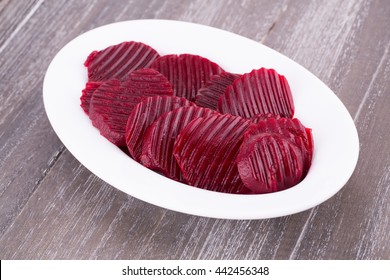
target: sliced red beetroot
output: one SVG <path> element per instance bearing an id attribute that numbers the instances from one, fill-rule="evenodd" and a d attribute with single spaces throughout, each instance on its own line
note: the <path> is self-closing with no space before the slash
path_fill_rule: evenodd
<path id="1" fill-rule="evenodd" d="M 239 74 L 235 74 L 227 72 L 223 72 L 212 76 L 209 81 L 205 83 L 203 87 L 199 89 L 196 95 L 195 102 L 197 105 L 215 110 L 217 110 L 218 101 L 220 97 L 224 94 L 228 86 L 230 86 L 233 82 L 233 81 L 242 76 Z"/>
<path id="2" fill-rule="evenodd" d="M 283 117 L 291 118 L 294 114 L 294 106 L 291 91 L 288 83 L 285 77 L 279 74 L 273 69 L 268 69 L 262 68 L 243 75 L 242 77 L 235 80 L 227 89 L 224 95 L 222 95 L 218 102 L 218 110 L 222 113 L 226 113 L 239 116 L 246 118 L 250 118 L 258 114 L 265 114 L 269 113 Z"/>
<path id="3" fill-rule="evenodd" d="M 276 115 L 276 116 L 270 113 L 265 113 L 267 114 L 258 114 L 250 118 L 250 120 L 254 123 L 259 123 L 261 121 L 265 121 L 267 120 L 272 119 L 272 118 L 277 120 L 281 118 L 279 115 Z"/>
<path id="4" fill-rule="evenodd" d="M 200 188 L 219 192 L 232 193 L 248 193 L 247 189 L 244 185 L 238 173 L 236 162 L 236 158 L 243 139 L 243 134 L 251 122 L 236 116 L 216 114 L 205 118 L 198 118 L 189 123 L 186 127 L 182 129 L 176 140 L 174 148 L 174 155 L 181 169 L 188 184 Z"/>
<path id="5" fill-rule="evenodd" d="M 159 117 L 149 127 L 146 131 L 143 140 L 142 154 L 140 158 L 141 163 L 148 168 L 162 172 L 166 176 L 177 181 L 184 182 L 183 175 L 179 166 L 173 154 L 174 144 L 177 137 L 183 128 L 193 120 L 202 117 L 207 117 L 213 114 L 218 114 L 216 111 L 206 108 L 195 106 L 187 106 L 173 110 Z"/>
<path id="6" fill-rule="evenodd" d="M 122 80 L 127 79 L 130 72 L 140 69 L 149 67 L 151 64 L 159 55 L 156 50 L 145 44 L 138 42 L 131 41 L 129 42 L 125 42 L 115 45 L 109 47 L 100 51 L 93 51 L 88 57 L 84 64 L 88 69 L 88 75 L 89 81 L 101 81 L 115 79 Z"/>
<path id="7" fill-rule="evenodd" d="M 114 80 L 107 81 L 103 83 L 94 91 L 90 104 L 89 115 L 93 125 L 99 129 L 101 134 L 113 143 L 121 147 L 126 147 L 125 134 L 126 124 L 131 111 L 137 104 L 145 98 L 158 95 L 165 95 L 172 96 L 173 92 L 170 84 L 162 74 L 152 69 L 143 69 L 134 71 L 130 74 L 128 79 L 124 81 Z"/>
<path id="8" fill-rule="evenodd" d="M 195 103 L 191 102 L 184 98 L 173 96 L 153 96 L 155 97 L 150 97 L 137 104 L 128 117 L 126 128 L 126 144 L 130 154 L 135 160 L 139 161 L 142 150 L 143 137 L 146 130 L 158 117 L 174 109 L 184 106 L 195 106 Z"/>
<path id="9" fill-rule="evenodd" d="M 80 98 L 81 103 L 80 105 L 86 114 L 89 115 L 90 100 L 91 100 L 93 93 L 103 82 L 88 82 L 87 81 L 86 86 L 82 91 L 82 95 Z"/>
<path id="10" fill-rule="evenodd" d="M 256 194 L 267 193 L 279 191 L 290 188 L 298 183 L 302 180 L 303 164 L 303 157 L 300 149 L 292 142 L 287 138 L 279 134 L 273 133 L 263 133 L 250 138 L 246 138 L 241 145 L 240 151 L 237 157 L 237 165 L 240 176 L 246 187 L 250 188 Z"/>
<path id="11" fill-rule="evenodd" d="M 187 54 L 178 55 L 172 54 L 159 57 L 154 61 L 150 67 L 160 72 L 168 78 L 172 85 L 175 94 L 173 95 L 186 98 L 191 101 L 195 101 L 196 92 L 209 80 L 212 75 L 223 72 L 223 70 L 220 66 L 206 58 L 197 55 Z"/>
<path id="12" fill-rule="evenodd" d="M 288 118 L 271 118 L 265 121 L 261 121 L 255 125 L 251 125 L 248 129 L 245 134 L 245 139 L 253 137 L 257 137 L 257 135 L 265 133 L 276 133 L 281 135 L 293 142 L 301 151 L 304 159 L 303 176 L 306 175 L 311 165 L 312 156 L 313 152 L 313 139 L 312 134 L 310 128 L 306 128 L 297 118 L 292 119 Z"/>

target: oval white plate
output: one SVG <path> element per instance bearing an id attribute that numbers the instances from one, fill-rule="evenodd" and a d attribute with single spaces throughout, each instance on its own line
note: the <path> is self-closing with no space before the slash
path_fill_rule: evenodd
<path id="1" fill-rule="evenodd" d="M 358 135 L 351 116 L 341 102 L 329 88 L 311 73 L 298 64 L 270 48 L 236 34 L 197 24 L 164 20 L 137 20 L 116 23 L 100 27 L 85 33 L 71 41 L 55 56 L 48 69 L 44 80 L 43 91 L 44 104 L 49 119 L 55 131 L 68 150 L 88 169 L 109 184 L 130 195 L 150 203 L 173 210 L 191 214 L 209 217 L 235 219 L 258 219 L 276 217 L 296 213 L 313 207 L 323 202 L 339 191 L 351 176 L 357 162 L 359 150 Z M 287 190 L 275 193 L 262 195 L 236 195 L 211 192 L 188 186 L 166 178 L 141 166 L 100 135 L 81 108 L 79 98 L 87 80 L 87 72 L 83 64 L 89 53 L 125 41 L 133 41 L 146 42 L 162 55 L 172 53 L 191 53 L 201 55 L 216 62 L 229 72 L 243 73 L 263 67 L 273 68 L 286 77 L 290 84 L 296 108 L 296 115 L 304 125 L 313 129 L 315 145 L 312 166 L 308 175 L 301 183 Z"/>

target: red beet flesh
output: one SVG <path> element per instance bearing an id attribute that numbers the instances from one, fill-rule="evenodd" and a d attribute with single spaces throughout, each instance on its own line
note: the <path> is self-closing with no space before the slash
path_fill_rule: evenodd
<path id="1" fill-rule="evenodd" d="M 267 114 L 258 114 L 250 118 L 251 122 L 255 123 L 259 123 L 261 121 L 265 121 L 273 118 L 277 120 L 281 118 L 279 115 L 276 115 L 276 116 L 270 113 L 265 113 Z"/>
<path id="2" fill-rule="evenodd" d="M 184 182 L 183 174 L 173 155 L 174 143 L 181 130 L 193 120 L 202 117 L 207 117 L 213 114 L 217 114 L 217 112 L 207 108 L 203 108 L 196 106 L 187 106 L 173 110 L 159 117 L 149 127 L 146 131 L 143 140 L 142 154 L 140 160 L 143 165 L 147 167 L 161 172 L 166 176 L 177 181 Z"/>
<path id="3" fill-rule="evenodd" d="M 248 193 L 247 189 L 244 185 L 238 173 L 236 162 L 236 158 L 243 139 L 243 134 L 251 122 L 240 117 L 227 115 L 221 115 L 217 114 L 204 118 L 198 118 L 189 123 L 181 132 L 177 138 L 174 147 L 174 155 L 181 169 L 188 184 L 196 187 L 214 191 L 229 193 Z"/>
<path id="4" fill-rule="evenodd" d="M 208 82 L 201 88 L 199 90 L 196 96 L 195 103 L 199 106 L 205 107 L 210 109 L 217 110 L 218 101 L 220 97 L 224 94 L 228 86 L 229 86 L 233 83 L 235 79 L 236 79 L 242 76 L 239 74 L 235 74 L 227 72 L 223 72 L 212 76 Z"/>
<path id="5" fill-rule="evenodd" d="M 131 112 L 128 118 L 126 126 L 126 144 L 130 154 L 135 160 L 139 161 L 142 149 L 143 140 L 146 129 L 160 116 L 174 109 L 184 106 L 195 106 L 195 104 L 184 98 L 173 96 L 153 96 L 155 97 L 150 97 L 137 104 Z"/>
<path id="6" fill-rule="evenodd" d="M 295 144 L 301 151 L 303 157 L 304 163 L 302 173 L 304 177 L 310 169 L 313 151 L 313 139 L 310 128 L 306 128 L 298 119 L 280 118 L 270 118 L 264 121 L 260 121 L 256 124 L 251 125 L 245 134 L 245 139 L 255 137 L 259 134 L 268 133 L 275 133 L 281 135 Z"/>
<path id="7" fill-rule="evenodd" d="M 271 133 L 264 133 L 245 139 L 242 144 L 237 159 L 237 165 L 240 176 L 246 187 L 250 188 L 256 194 L 267 193 L 279 191 L 289 188 L 298 183 L 302 180 L 303 164 L 303 158 L 300 150 L 293 142 L 279 134 Z"/>
<path id="8" fill-rule="evenodd" d="M 128 155 L 145 166 L 174 180 L 207 190 L 235 194 L 263 194 L 287 189 L 301 182 L 310 170 L 314 147 L 311 129 L 304 126 L 298 119 L 294 118 L 294 104 L 290 88 L 286 78 L 272 69 L 261 68 L 242 75 L 226 72 L 217 64 L 201 56 L 190 54 L 173 54 L 161 56 L 151 47 L 143 43 L 131 41 L 121 43 L 90 54 L 84 63 L 88 71 L 88 80 L 80 98 L 82 108 L 103 136 L 123 150 Z"/>
<path id="9" fill-rule="evenodd" d="M 265 114 L 269 113 L 283 117 L 291 118 L 294 114 L 294 106 L 292 96 L 289 85 L 285 77 L 280 75 L 274 69 L 269 69 L 261 68 L 261 69 L 250 72 L 237 79 L 227 88 L 225 93 L 220 98 L 218 102 L 218 111 L 247 118 L 251 118 L 259 114 Z"/>
<path id="10" fill-rule="evenodd" d="M 159 57 L 159 55 L 156 50 L 145 44 L 138 42 L 131 41 L 129 42 L 125 42 L 115 45 L 110 46 L 100 51 L 95 51 L 90 54 L 84 64 L 88 70 L 88 77 L 89 81 L 102 81 L 114 79 L 123 80 L 127 79 L 130 72 L 149 67 L 154 60 Z"/>
<path id="11" fill-rule="evenodd" d="M 223 69 L 215 63 L 203 57 L 196 55 L 186 54 L 176 55 L 172 54 L 159 57 L 154 61 L 150 67 L 157 70 L 167 77 L 167 79 L 171 82 L 175 96 L 183 97 L 191 101 L 195 101 L 195 97 L 199 89 L 209 80 L 212 75 L 223 72 Z"/>
<path id="12" fill-rule="evenodd" d="M 86 114 L 89 115 L 89 111 L 90 103 L 93 93 L 103 82 L 88 82 L 87 81 L 86 86 L 82 91 L 82 96 L 80 97 L 81 105 L 80 105 Z"/>
<path id="13" fill-rule="evenodd" d="M 101 134 L 114 144 L 120 147 L 126 147 L 125 134 L 126 124 L 131 111 L 140 101 L 147 97 L 158 95 L 165 95 L 172 96 L 173 92 L 170 84 L 162 74 L 152 69 L 141 69 L 131 73 L 128 79 L 124 81 L 114 80 L 107 81 L 101 84 L 94 92 L 90 102 L 89 115 L 93 125 L 99 129 Z"/>

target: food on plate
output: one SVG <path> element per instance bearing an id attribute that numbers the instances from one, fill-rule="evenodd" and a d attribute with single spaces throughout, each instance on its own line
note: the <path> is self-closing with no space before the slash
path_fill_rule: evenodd
<path id="1" fill-rule="evenodd" d="M 103 82 L 87 82 L 85 87 L 82 91 L 82 96 L 80 97 L 81 105 L 81 106 L 86 114 L 89 115 L 90 100 L 91 100 L 93 93 Z"/>
<path id="2" fill-rule="evenodd" d="M 212 75 L 220 73 L 224 71 L 219 65 L 205 58 L 198 55 L 186 54 L 182 54 L 178 55 L 174 54 L 170 54 L 157 58 L 150 67 L 160 72 L 167 77 L 167 78 L 171 83 L 175 94 L 173 95 L 186 98 L 191 101 L 195 101 L 195 97 L 199 89 L 209 80 Z"/>
<path id="3" fill-rule="evenodd" d="M 259 194 L 280 191 L 292 187 L 301 181 L 303 170 L 303 157 L 300 149 L 293 142 L 277 133 L 262 133 L 252 137 L 246 138 L 241 145 L 239 153 L 237 157 L 237 165 L 239 174 L 246 187 L 250 189 L 255 193 Z"/>
<path id="4" fill-rule="evenodd" d="M 142 151 L 142 147 L 145 131 L 158 117 L 174 109 L 184 106 L 194 106 L 194 103 L 184 98 L 175 96 L 158 96 L 160 95 L 147 98 L 138 103 L 130 113 L 127 119 L 126 130 L 126 144 L 130 154 L 133 158 L 138 161 Z"/>
<path id="5" fill-rule="evenodd" d="M 250 120 L 254 123 L 259 123 L 260 121 L 264 121 L 268 120 L 272 118 L 276 119 L 280 119 L 281 118 L 280 115 L 274 115 L 270 113 L 266 113 L 264 114 L 260 113 L 250 118 Z"/>
<path id="6" fill-rule="evenodd" d="M 232 84 L 235 79 L 241 77 L 241 75 L 228 72 L 223 72 L 212 76 L 208 82 L 202 87 L 198 91 L 196 95 L 195 102 L 197 105 L 215 110 L 217 110 L 218 101 L 221 96 L 225 93 L 227 87 Z"/>
<path id="7" fill-rule="evenodd" d="M 177 181 L 185 182 L 182 171 L 175 158 L 173 152 L 175 141 L 178 136 L 181 132 L 183 128 L 187 126 L 192 120 L 202 117 L 207 117 L 213 114 L 218 114 L 216 111 L 206 108 L 195 106 L 187 106 L 178 108 L 160 116 L 149 126 L 144 135 L 143 140 L 142 154 L 139 161 L 145 166 L 149 168 L 160 172 L 166 176 Z"/>
<path id="8" fill-rule="evenodd" d="M 249 73 L 244 74 L 239 78 L 234 80 L 233 84 L 228 87 L 225 92 L 220 98 L 218 102 L 218 112 L 241 116 L 245 118 L 250 118 L 256 115 L 269 113 L 283 117 L 291 118 L 294 114 L 294 105 L 290 87 L 287 80 L 284 76 L 280 75 L 273 69 L 260 68 L 253 70 Z"/>
<path id="9" fill-rule="evenodd" d="M 100 51 L 93 51 L 88 57 L 85 63 L 88 73 L 88 79 L 80 97 L 81 107 L 101 134 L 140 164 L 169 178 L 204 190 L 243 195 L 264 194 L 283 190 L 293 187 L 304 179 L 310 169 L 314 148 L 314 143 L 311 129 L 304 126 L 299 119 L 294 116 L 295 110 L 292 93 L 286 78 L 273 69 L 259 68 L 248 73 L 238 74 L 226 72 L 216 63 L 204 57 L 193 54 L 169 54 L 161 56 L 152 47 L 140 42 L 129 41 L 109 47 Z"/>
<path id="10" fill-rule="evenodd" d="M 225 114 L 218 114 L 203 118 L 198 118 L 189 123 L 181 132 L 177 138 L 174 148 L 174 155 L 183 172 L 184 177 L 188 184 L 196 187 L 214 191 L 239 194 L 249 192 L 240 178 L 237 168 L 236 159 L 246 129 L 250 126 L 250 121 L 237 116 Z"/>
<path id="11" fill-rule="evenodd" d="M 160 56 L 156 50 L 149 46 L 140 42 L 131 41 L 125 42 L 115 45 L 110 46 L 100 51 L 93 51 L 87 58 L 84 64 L 87 68 L 88 72 L 88 81 L 102 81 L 116 79 L 120 80 L 127 79 L 130 72 L 140 69 L 148 68 L 153 61 Z"/>
<path id="12" fill-rule="evenodd" d="M 170 84 L 162 74 L 152 69 L 140 69 L 130 73 L 128 79 L 123 81 L 117 80 L 110 80 L 103 83 L 94 91 L 90 101 L 89 116 L 94 126 L 99 129 L 101 134 L 117 146 L 122 147 L 126 147 L 125 135 L 125 131 L 128 118 L 131 111 L 140 101 L 147 97 L 159 95 L 173 96 L 173 92 Z"/>
<path id="13" fill-rule="evenodd" d="M 275 133 L 280 135 L 289 140 L 297 146 L 300 149 L 304 162 L 302 175 L 305 176 L 310 169 L 313 151 L 313 137 L 310 128 L 304 127 L 302 123 L 296 118 L 291 119 L 289 118 L 272 118 L 272 117 L 266 120 L 260 121 L 257 124 L 253 124 L 249 127 L 244 136 L 247 138 L 255 137 L 259 134 L 270 133 Z"/>

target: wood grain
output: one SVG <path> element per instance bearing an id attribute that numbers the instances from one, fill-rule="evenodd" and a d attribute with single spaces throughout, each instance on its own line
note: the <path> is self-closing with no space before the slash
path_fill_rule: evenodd
<path id="1" fill-rule="evenodd" d="M 2 1 L 0 7 L 0 102 L 0 259 L 340 259 L 390 259 L 389 186 L 389 127 L 386 120 L 389 103 L 390 58 L 389 54 L 390 30 L 384 27 L 390 25 L 390 8 L 385 1 L 308 1 L 232 1 L 187 0 L 183 1 L 109 1 L 30 1 L 26 6 L 17 1 Z M 253 221 L 212 219 L 179 213 L 154 206 L 127 195 L 106 184 L 88 171 L 65 149 L 51 128 L 45 115 L 41 95 L 43 77 L 48 65 L 58 50 L 74 37 L 92 28 L 112 22 L 140 18 L 166 18 L 201 23 L 234 32 L 265 44 L 285 54 L 307 68 L 325 82 L 342 100 L 355 120 L 359 132 L 361 153 L 358 164 L 353 176 L 341 192 L 321 205 L 305 212 L 275 219 Z"/>

